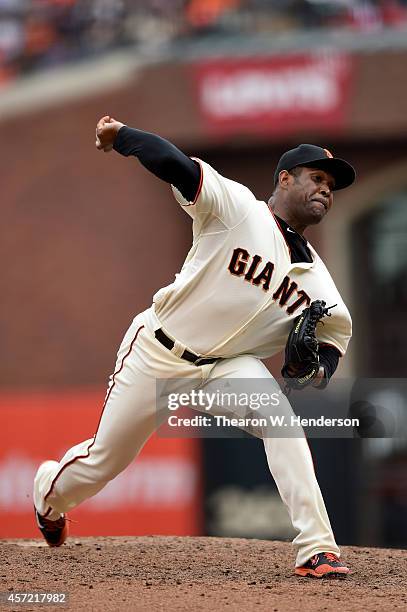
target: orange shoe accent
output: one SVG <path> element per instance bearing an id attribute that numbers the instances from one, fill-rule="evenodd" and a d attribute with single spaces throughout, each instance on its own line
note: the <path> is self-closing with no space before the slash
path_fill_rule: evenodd
<path id="1" fill-rule="evenodd" d="M 310 559 L 302 566 L 295 568 L 295 574 L 302 577 L 306 577 L 321 578 L 325 577 L 334 578 L 345 578 L 350 571 L 346 566 L 342 564 L 338 557 L 332 553 L 319 553 Z"/>

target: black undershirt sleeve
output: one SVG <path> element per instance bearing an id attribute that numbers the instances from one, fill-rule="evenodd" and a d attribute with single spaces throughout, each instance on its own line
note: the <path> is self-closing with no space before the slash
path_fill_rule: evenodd
<path id="1" fill-rule="evenodd" d="M 336 370 L 337 368 L 340 356 L 340 352 L 334 347 L 330 345 L 323 345 L 319 347 L 319 354 L 320 364 L 324 367 L 325 371 L 325 378 L 328 382 Z"/>
<path id="2" fill-rule="evenodd" d="M 114 149 L 119 153 L 127 157 L 132 155 L 138 158 L 142 165 L 160 179 L 175 186 L 188 201 L 193 202 L 199 187 L 201 176 L 201 170 L 199 164 L 180 151 L 175 145 L 155 134 L 124 126 L 119 131 L 114 142 Z"/>

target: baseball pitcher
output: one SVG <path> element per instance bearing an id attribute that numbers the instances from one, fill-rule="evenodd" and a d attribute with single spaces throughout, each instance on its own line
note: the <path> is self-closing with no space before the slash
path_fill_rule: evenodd
<path id="1" fill-rule="evenodd" d="M 332 207 L 334 191 L 348 187 L 355 180 L 355 171 L 349 163 L 333 156 L 328 150 L 311 144 L 303 144 L 283 154 L 275 170 L 269 203 L 259 201 L 248 188 L 221 175 L 205 161 L 188 157 L 172 144 L 159 136 L 129 127 L 107 115 L 96 125 L 96 146 L 98 150 L 136 157 L 147 170 L 170 185 L 176 201 L 192 219 L 192 246 L 180 271 L 172 284 L 157 291 L 150 308 L 135 317 L 120 346 L 95 436 L 68 450 L 60 462 L 50 460 L 40 465 L 34 481 L 35 514 L 38 526 L 49 546 L 61 546 L 69 533 L 66 512 L 98 492 L 132 462 L 157 426 L 156 379 L 188 379 L 201 388 L 221 379 L 261 379 L 275 389 L 278 385 L 261 360 L 277 353 L 286 347 L 286 360 L 282 371 L 287 387 L 326 386 L 346 351 L 351 334 L 350 315 L 327 269 L 315 250 L 304 237 L 305 229 L 322 221 Z M 307 441 L 301 428 L 300 435 L 290 438 L 267 436 L 263 438 L 269 468 L 298 535 L 294 541 L 297 552 L 295 572 L 298 576 L 345 577 L 349 570 L 342 562 L 315 474 Z M 287 396 L 281 395 L 285 410 L 291 412 Z"/>

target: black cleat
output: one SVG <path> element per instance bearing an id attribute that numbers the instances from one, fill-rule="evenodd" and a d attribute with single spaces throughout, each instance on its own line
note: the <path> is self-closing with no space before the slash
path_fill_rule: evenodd
<path id="1" fill-rule="evenodd" d="M 65 514 L 55 521 L 52 521 L 40 515 L 36 509 L 34 508 L 37 525 L 47 543 L 51 547 L 59 547 L 64 543 L 68 535 L 69 530 L 68 527 L 68 522 Z"/>
<path id="2" fill-rule="evenodd" d="M 324 578 L 322 577 L 335 578 L 345 578 L 350 571 L 339 559 L 335 554 L 322 552 L 315 555 L 304 564 L 303 566 L 295 568 L 295 574 L 299 576 L 305 577 Z"/>

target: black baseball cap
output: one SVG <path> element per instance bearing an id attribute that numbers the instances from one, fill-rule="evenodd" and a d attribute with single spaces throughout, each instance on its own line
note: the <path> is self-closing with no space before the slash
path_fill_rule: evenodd
<path id="1" fill-rule="evenodd" d="M 354 182 L 356 175 L 354 168 L 347 162 L 342 159 L 334 157 L 330 151 L 321 147 L 310 144 L 302 144 L 297 147 L 286 152 L 281 156 L 274 174 L 274 185 L 278 184 L 279 174 L 283 169 L 288 171 L 298 166 L 314 167 L 325 171 L 332 175 L 335 181 L 334 190 L 338 190 L 343 189 L 349 186 Z"/>

